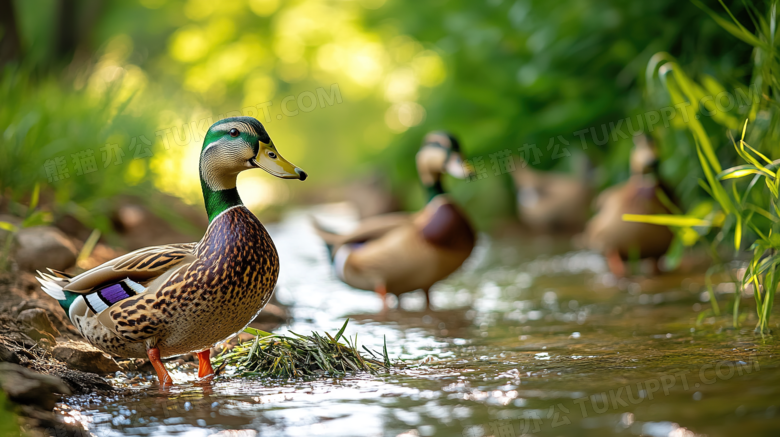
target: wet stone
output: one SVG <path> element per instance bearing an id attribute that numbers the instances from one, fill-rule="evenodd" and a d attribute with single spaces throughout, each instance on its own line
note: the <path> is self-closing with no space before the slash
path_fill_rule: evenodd
<path id="1" fill-rule="evenodd" d="M 16 246 L 15 257 L 20 269 L 28 271 L 43 270 L 47 268 L 52 268 L 58 270 L 64 270 L 74 265 L 76 261 L 77 250 L 65 234 L 53 227 L 41 226 L 39 227 L 23 228 L 16 235 Z"/>
<path id="2" fill-rule="evenodd" d="M 13 349 L 4 343 L 0 343 L 0 362 L 8 362 L 18 364 L 20 361 L 19 357 Z"/>
<path id="3" fill-rule="evenodd" d="M 54 326 L 49 318 L 48 314 L 45 310 L 38 308 L 33 308 L 22 311 L 17 318 L 19 322 L 25 325 L 34 327 L 40 330 L 40 331 L 49 333 L 56 337 L 60 335 L 60 334 L 56 327 Z"/>
<path id="4" fill-rule="evenodd" d="M 70 395 L 71 391 L 61 379 L 55 376 L 41 374 L 12 363 L 0 363 L 0 386 L 11 401 L 26 405 L 34 405 L 48 411 L 52 410 L 61 395 Z"/>
<path id="5" fill-rule="evenodd" d="M 101 351 L 85 343 L 81 342 L 69 341 L 70 342 L 58 344 L 52 351 L 52 356 L 56 359 L 65 363 L 70 368 L 86 372 L 101 374 L 110 374 L 121 370 L 118 364 L 111 358 L 106 355 Z"/>

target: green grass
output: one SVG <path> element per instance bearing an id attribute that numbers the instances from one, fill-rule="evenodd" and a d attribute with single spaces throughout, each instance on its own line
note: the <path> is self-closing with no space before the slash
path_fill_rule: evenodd
<path id="1" fill-rule="evenodd" d="M 316 332 L 306 336 L 293 333 L 293 337 L 277 335 L 249 328 L 245 331 L 256 335 L 254 341 L 239 344 L 228 352 L 219 355 L 215 360 L 216 366 L 231 365 L 236 367 L 240 377 L 278 378 L 282 379 L 297 378 L 339 377 L 351 373 L 364 372 L 374 374 L 387 371 L 392 365 L 387 354 L 386 345 L 381 353 L 371 351 L 363 346 L 368 355 L 362 355 L 357 346 L 357 335 L 353 341 L 343 335 L 349 320 L 347 320 L 339 332 L 334 337 L 327 333 L 321 335 Z M 339 342 L 342 337 L 345 343 Z"/>
<path id="2" fill-rule="evenodd" d="M 73 215 L 87 226 L 110 233 L 111 225 L 108 216 L 117 197 L 123 194 L 142 194 L 151 190 L 151 182 L 128 183 L 127 170 L 132 163 L 137 171 L 148 173 L 149 159 L 134 160 L 134 153 L 128 146 L 132 138 L 142 134 L 149 135 L 155 131 L 154 113 L 145 113 L 138 108 L 148 105 L 136 96 L 122 97 L 118 84 L 99 95 L 49 77 L 37 77 L 21 67 L 5 67 L 0 73 L 0 156 L 0 196 L 4 198 L 7 211 L 21 217 L 27 217 L 36 189 L 40 187 L 41 205 L 45 206 L 49 221 L 65 214 Z M 96 170 L 80 172 L 75 162 L 79 153 L 92 153 L 96 166 Z M 118 144 L 124 154 L 121 164 L 114 165 L 115 160 L 104 159 L 106 144 Z M 64 172 L 52 172 L 51 160 L 58 160 Z"/>
<path id="3" fill-rule="evenodd" d="M 753 69 L 750 83 L 737 84 L 735 88 L 744 91 L 750 88 L 759 88 L 760 96 L 747 107 L 727 111 L 718 109 L 705 99 L 726 88 L 710 76 L 703 75 L 698 81 L 688 75 L 674 57 L 667 53 L 655 54 L 648 67 L 648 92 L 652 94 L 653 81 L 657 78 L 662 82 L 672 104 L 689 108 L 687 122 L 673 126 L 678 130 L 687 130 L 693 138 L 695 149 L 704 177 L 698 185 L 718 206 L 713 208 L 703 202 L 689 210 L 688 214 L 663 217 L 623 217 L 631 221 L 651 222 L 670 226 L 687 246 L 708 239 L 706 244 L 715 262 L 707 273 L 707 286 L 710 293 L 712 308 L 705 314 L 722 315 L 712 287 L 711 276 L 718 271 L 728 271 L 737 287 L 730 314 L 736 327 L 740 322 L 740 301 L 743 290 L 752 290 L 756 306 L 756 332 L 762 335 L 771 333 L 769 322 L 780 277 L 780 165 L 771 158 L 780 155 L 780 91 L 777 31 L 777 0 L 769 2 L 767 11 L 759 11 L 756 7 L 746 4 L 754 31 L 750 31 L 720 2 L 729 17 L 723 17 L 697 0 L 692 0 L 729 34 L 752 46 L 751 64 L 745 70 Z M 745 268 L 745 274 L 738 278 L 726 259 L 720 255 L 728 248 L 732 259 L 741 260 Z M 724 171 L 722 161 L 732 166 Z"/>

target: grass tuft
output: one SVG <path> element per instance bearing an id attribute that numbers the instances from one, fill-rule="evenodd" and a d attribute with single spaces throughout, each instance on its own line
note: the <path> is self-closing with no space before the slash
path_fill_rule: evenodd
<path id="1" fill-rule="evenodd" d="M 357 335 L 353 341 L 343 335 L 349 321 L 348 318 L 335 337 L 327 333 L 323 336 L 316 332 L 306 336 L 294 333 L 292 337 L 272 334 L 250 328 L 244 331 L 255 335 L 255 340 L 237 345 L 232 349 L 216 357 L 215 364 L 219 366 L 228 365 L 236 366 L 239 377 L 279 378 L 283 379 L 298 378 L 339 377 L 351 373 L 365 372 L 375 374 L 388 371 L 392 365 L 387 354 L 386 343 L 382 353 L 372 351 L 362 346 L 372 357 L 362 356 L 357 347 Z M 339 342 L 342 337 L 345 343 Z"/>

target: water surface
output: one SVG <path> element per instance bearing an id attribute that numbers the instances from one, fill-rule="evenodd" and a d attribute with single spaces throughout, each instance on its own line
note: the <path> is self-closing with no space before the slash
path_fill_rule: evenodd
<path id="1" fill-rule="evenodd" d="M 314 381 L 276 381 L 221 378 L 210 385 L 198 385 L 189 368 L 173 374 L 179 385 L 163 391 L 150 382 L 128 383 L 125 377 L 114 378 L 113 383 L 129 387 L 129 394 L 114 397 L 72 396 L 57 408 L 65 421 L 78 421 L 97 436 L 221 435 L 228 436 L 498 436 L 691 436 L 780 435 L 780 359 L 774 340 L 754 337 L 752 317 L 736 330 L 724 319 L 706 318 L 697 325 L 698 312 L 707 307 L 702 274 L 668 274 L 661 277 L 617 280 L 607 273 L 603 259 L 594 253 L 571 251 L 566 242 L 515 237 L 496 241 L 484 236 L 463 271 L 436 286 L 431 295 L 436 311 L 422 312 L 422 293 L 402 297 L 399 310 L 380 316 L 381 303 L 373 293 L 354 290 L 334 279 L 323 247 L 308 227 L 308 210 L 290 214 L 283 222 L 268 227 L 280 252 L 282 267 L 277 297 L 292 308 L 293 323 L 285 328 L 298 332 L 337 331 L 348 316 L 352 320 L 346 332 L 368 348 L 380 350 L 385 337 L 391 357 L 407 361 L 409 366 L 381 376 L 366 375 Z M 719 287 L 725 299 L 734 294 L 727 285 Z M 340 213 L 332 208 L 314 211 L 324 215 Z M 777 332 L 780 315 L 776 314 L 771 325 Z"/>

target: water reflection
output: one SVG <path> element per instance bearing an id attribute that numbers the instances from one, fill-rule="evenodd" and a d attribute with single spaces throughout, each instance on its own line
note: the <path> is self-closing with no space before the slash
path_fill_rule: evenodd
<path id="1" fill-rule="evenodd" d="M 294 321 L 288 329 L 298 332 L 339 330 L 346 316 L 353 320 L 346 332 L 371 349 L 381 349 L 385 337 L 390 355 L 405 360 L 407 367 L 379 377 L 362 376 L 306 382 L 250 381 L 222 378 L 209 387 L 195 384 L 193 371 L 185 369 L 173 376 L 183 383 L 162 392 L 144 379 L 116 378 L 115 384 L 127 383 L 128 391 L 110 398 L 77 395 L 58 408 L 65 420 L 80 422 L 97 435 L 187 435 L 252 436 L 256 435 L 409 436 L 449 435 L 462 436 L 602 436 L 609 435 L 692 436 L 773 435 L 780 426 L 780 375 L 775 342 L 757 340 L 748 326 L 737 331 L 716 320 L 695 325 L 704 280 L 702 275 L 677 275 L 616 281 L 606 271 L 602 258 L 589 252 L 534 253 L 533 244 L 517 238 L 495 242 L 482 235 L 478 249 L 462 273 L 438 285 L 431 297 L 435 311 L 420 312 L 419 296 L 403 296 L 400 305 L 406 311 L 392 311 L 380 319 L 381 302 L 373 293 L 353 290 L 334 278 L 322 246 L 308 227 L 308 211 L 299 211 L 270 228 L 283 264 L 278 293 L 279 301 L 291 305 Z"/>

